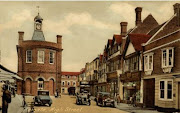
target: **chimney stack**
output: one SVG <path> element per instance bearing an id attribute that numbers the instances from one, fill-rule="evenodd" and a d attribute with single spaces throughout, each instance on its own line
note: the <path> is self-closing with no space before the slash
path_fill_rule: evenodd
<path id="1" fill-rule="evenodd" d="M 22 31 L 20 31 L 18 32 L 19 36 L 19 45 L 23 42 L 24 34 L 24 32 Z"/>
<path id="2" fill-rule="evenodd" d="M 57 42 L 59 45 L 61 49 L 62 47 L 62 35 L 57 35 Z"/>
<path id="3" fill-rule="evenodd" d="M 136 15 L 136 23 L 135 21 L 136 26 L 138 26 L 142 23 L 141 18 L 142 7 L 138 7 L 135 9 Z"/>
<path id="4" fill-rule="evenodd" d="M 121 22 L 120 24 L 121 28 L 121 33 L 119 33 L 123 36 L 126 36 L 127 32 L 127 24 L 129 23 L 125 22 Z"/>
<path id="5" fill-rule="evenodd" d="M 178 27 L 179 25 L 180 27 L 180 4 L 178 3 L 177 3 L 173 5 L 174 7 L 174 14 L 176 14 L 177 18 L 177 22 L 176 22 Z"/>

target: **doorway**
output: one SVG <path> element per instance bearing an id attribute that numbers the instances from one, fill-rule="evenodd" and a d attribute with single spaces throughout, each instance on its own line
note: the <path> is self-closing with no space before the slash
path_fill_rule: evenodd
<path id="1" fill-rule="evenodd" d="M 155 105 L 155 79 L 154 78 L 152 79 L 144 79 L 144 93 L 143 91 L 144 95 L 144 102 L 146 107 L 148 107 L 153 108 Z"/>

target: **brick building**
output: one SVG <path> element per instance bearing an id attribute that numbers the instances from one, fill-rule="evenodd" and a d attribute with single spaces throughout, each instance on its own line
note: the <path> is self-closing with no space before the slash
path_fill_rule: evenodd
<path id="1" fill-rule="evenodd" d="M 180 111 L 180 64 L 179 66 L 180 59 L 179 55 L 180 51 L 180 19 L 180 3 L 179 5 L 178 3 L 174 5 L 174 15 L 171 16 L 169 20 L 158 26 L 150 32 L 148 33 L 153 36 L 150 39 L 144 46 L 144 74 L 143 78 L 144 82 L 144 104 L 148 107 L 157 107 L 159 111 L 160 110 L 166 110 L 170 111 L 179 109 Z"/>
<path id="2" fill-rule="evenodd" d="M 62 85 L 61 90 L 62 94 L 69 94 L 69 92 L 74 93 L 78 92 L 77 91 L 78 83 L 78 77 L 80 74 L 80 72 L 62 72 L 61 81 L 62 84 L 60 85 Z"/>
<path id="3" fill-rule="evenodd" d="M 32 38 L 32 40 L 24 40 L 24 32 L 18 32 L 19 34 L 19 39 L 17 47 L 18 61 L 18 75 L 23 79 L 22 83 L 21 81 L 17 82 L 17 87 L 18 85 L 17 94 L 28 93 L 33 95 L 37 95 L 37 91 L 40 90 L 48 90 L 50 91 L 50 95 L 54 95 L 56 89 L 60 89 L 61 85 L 60 83 L 61 75 L 61 69 L 62 49 L 62 36 L 58 35 L 57 36 L 57 43 L 56 43 L 45 41 L 45 39 L 42 28 L 43 28 L 43 20 L 39 14 L 38 12 L 38 14 L 34 19 L 34 32 Z"/>

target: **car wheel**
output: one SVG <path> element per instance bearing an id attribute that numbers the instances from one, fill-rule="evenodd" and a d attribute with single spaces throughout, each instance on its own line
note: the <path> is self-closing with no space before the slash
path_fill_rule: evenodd
<path id="1" fill-rule="evenodd" d="M 49 107 L 51 107 L 51 104 L 49 104 Z"/>
<path id="2" fill-rule="evenodd" d="M 105 102 L 102 102 L 102 107 L 106 106 L 105 105 Z"/>

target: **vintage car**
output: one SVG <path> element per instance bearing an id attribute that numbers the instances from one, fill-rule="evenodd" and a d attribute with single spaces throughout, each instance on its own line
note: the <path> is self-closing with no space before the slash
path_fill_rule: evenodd
<path id="1" fill-rule="evenodd" d="M 86 92 L 85 92 L 78 94 L 76 97 L 76 104 L 79 105 L 89 105 L 90 107 L 91 103 L 90 94 Z"/>
<path id="2" fill-rule="evenodd" d="M 106 92 L 99 92 L 98 91 L 97 96 L 95 99 L 96 103 L 99 107 L 100 104 L 102 107 L 109 105 L 113 107 L 115 107 L 115 103 L 114 99 L 110 97 L 110 93 Z"/>
<path id="3" fill-rule="evenodd" d="M 37 97 L 36 95 L 34 101 L 35 105 L 44 105 L 48 104 L 50 107 L 52 103 L 52 100 L 49 95 L 49 91 L 45 90 L 39 90 L 38 93 Z"/>

